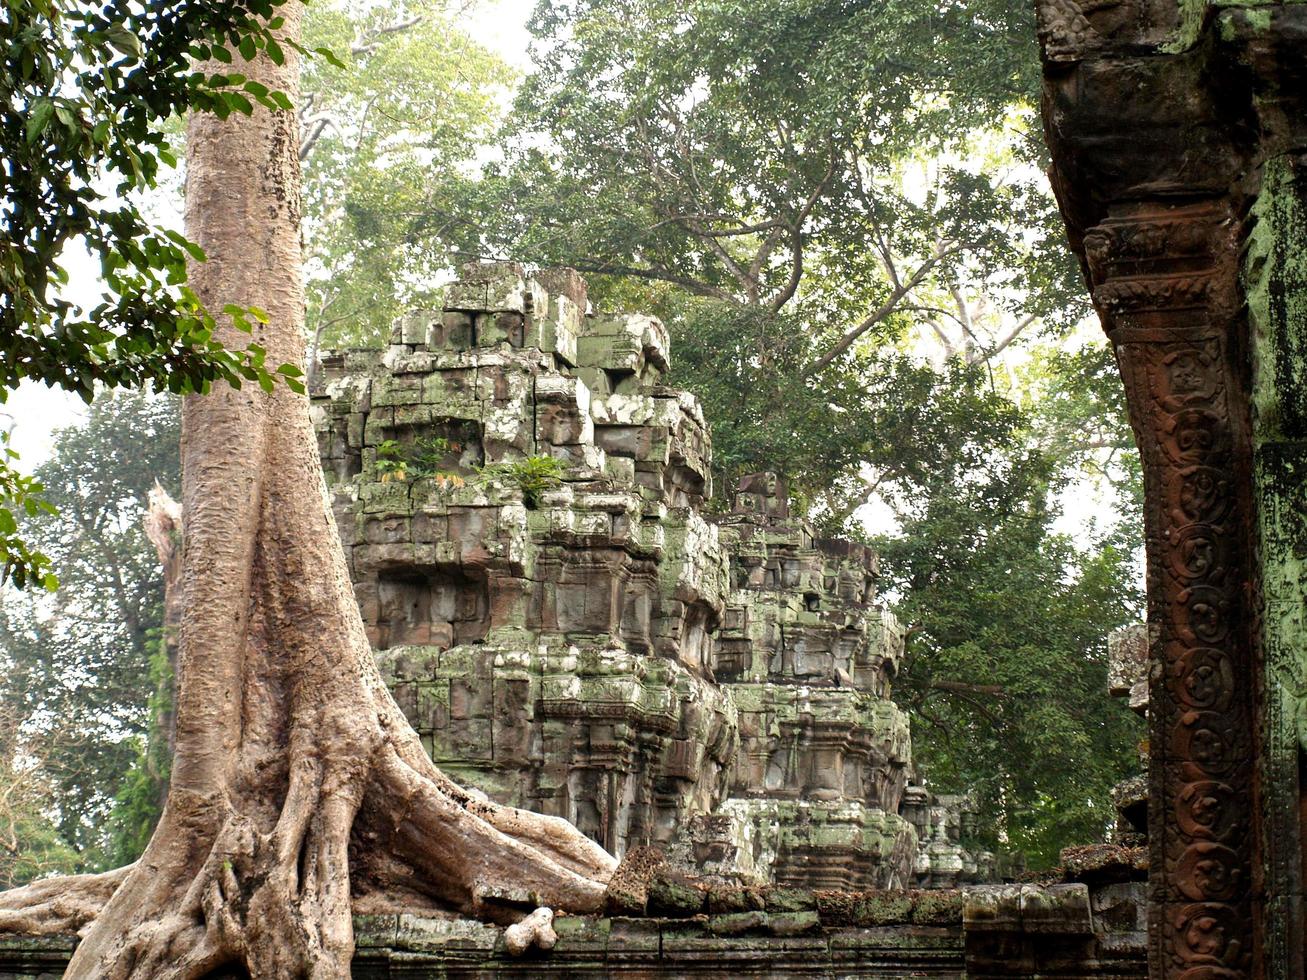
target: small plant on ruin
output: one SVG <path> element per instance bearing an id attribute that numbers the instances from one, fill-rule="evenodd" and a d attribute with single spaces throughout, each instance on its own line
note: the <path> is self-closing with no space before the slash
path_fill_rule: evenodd
<path id="1" fill-rule="evenodd" d="M 404 481 L 407 477 L 409 463 L 405 456 L 403 448 L 399 442 L 393 439 L 381 441 L 376 450 L 376 468 L 381 482 L 389 482 L 393 480 Z"/>
<path id="2" fill-rule="evenodd" d="M 466 482 L 458 474 L 442 470 L 441 465 L 450 452 L 458 451 L 462 448 L 461 444 L 444 437 L 434 436 L 417 440 L 413 445 L 406 446 L 397 440 L 389 439 L 380 443 L 376 450 L 376 469 L 381 482 L 430 478 L 441 486 L 462 486 Z"/>
<path id="3" fill-rule="evenodd" d="M 560 485 L 566 468 L 563 462 L 551 456 L 533 455 L 517 461 L 486 465 L 480 469 L 482 480 L 502 479 L 517 486 L 521 490 L 524 504 L 528 509 L 535 509 L 539 504 L 541 495 L 546 491 Z"/>
<path id="4" fill-rule="evenodd" d="M 441 465 L 449 454 L 462 449 L 462 445 L 447 438 L 439 436 L 418 439 L 408 454 L 407 459 L 410 472 L 416 477 L 435 477 L 440 482 L 445 482 L 441 478 L 450 479 L 453 475 L 443 471 Z"/>

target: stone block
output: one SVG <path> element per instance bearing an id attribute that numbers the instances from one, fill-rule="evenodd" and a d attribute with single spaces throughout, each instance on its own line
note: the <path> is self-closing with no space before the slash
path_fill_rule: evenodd
<path id="1" fill-rule="evenodd" d="M 446 289 L 444 307 L 449 311 L 502 313 L 511 312 L 526 314 L 546 315 L 548 310 L 548 296 L 538 282 L 526 277 L 522 267 L 513 263 L 488 263 L 479 265 L 471 264 L 461 269 L 462 277 Z"/>
<path id="2" fill-rule="evenodd" d="M 412 951 L 474 950 L 488 954 L 494 951 L 501 931 L 495 927 L 474 920 L 430 918 L 412 914 L 401 914 L 397 918 L 394 948 Z"/>
<path id="3" fill-rule="evenodd" d="M 1146 714 L 1148 698 L 1149 629 L 1145 624 L 1132 624 L 1113 631 L 1108 638 L 1109 691 L 1113 696 L 1128 697 L 1131 709 L 1141 714 Z"/>
<path id="4" fill-rule="evenodd" d="M 437 316 L 428 318 L 429 331 L 426 341 L 427 348 L 434 351 L 468 351 L 476 346 L 473 315 L 453 310 L 445 310 Z"/>
<path id="5" fill-rule="evenodd" d="M 963 890 L 963 923 L 968 932 L 982 933 L 995 932 L 1020 932 L 1022 928 L 1022 890 L 1024 886 L 1016 885 L 989 885 Z"/>

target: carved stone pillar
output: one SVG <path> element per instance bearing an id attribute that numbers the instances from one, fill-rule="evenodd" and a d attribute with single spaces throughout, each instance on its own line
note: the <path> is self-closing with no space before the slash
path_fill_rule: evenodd
<path id="1" fill-rule="evenodd" d="M 1236 5 L 1189 0 L 1036 0 L 1044 59 L 1044 120 L 1053 162 L 1050 176 L 1100 317 L 1116 352 L 1145 469 L 1150 643 L 1150 976 L 1186 980 L 1231 980 L 1248 977 L 1304 977 L 1303 852 L 1307 652 L 1307 261 L 1307 183 L 1300 176 L 1307 151 L 1307 6 L 1245 0 Z"/>
<path id="2" fill-rule="evenodd" d="M 1237 222 L 1225 202 L 1208 200 L 1189 204 L 1129 203 L 1113 207 L 1104 221 L 1085 232 L 1084 243 L 1096 302 L 1115 348 L 1145 466 L 1149 612 L 1153 638 L 1150 708 L 1150 929 L 1153 971 L 1159 976 L 1209 977 L 1246 976 L 1252 965 L 1254 676 L 1250 582 L 1250 467 L 1243 325 L 1238 310 Z M 1195 966 L 1232 971 L 1189 974 Z"/>

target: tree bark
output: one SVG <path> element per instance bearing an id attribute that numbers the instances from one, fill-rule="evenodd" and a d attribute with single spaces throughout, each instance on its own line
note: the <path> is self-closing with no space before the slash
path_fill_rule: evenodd
<path id="1" fill-rule="evenodd" d="M 351 903 L 422 902 L 501 922 L 513 922 L 537 905 L 598 911 L 617 861 L 565 821 L 481 801 L 457 787 L 434 767 L 381 680 L 363 629 L 323 480 L 305 398 L 281 383 L 268 393 L 253 384 L 186 398 L 183 409 L 184 612 L 181 633 L 175 755 L 166 808 L 146 851 L 93 922 L 70 965 L 67 977 L 202 977 L 222 968 L 269 978 L 347 978 L 353 950 Z M 210 257 L 192 270 L 191 284 L 210 310 L 232 303 L 260 307 L 269 315 L 251 339 L 266 348 L 268 365 L 302 363 L 304 307 L 300 273 L 299 145 L 295 113 L 259 111 L 250 117 L 193 116 L 188 127 L 187 233 Z M 297 96 L 297 65 L 289 46 L 284 67 L 260 55 L 244 72 L 273 90 Z M 288 37 L 298 35 L 301 4 L 278 7 Z M 230 347 L 248 340 L 230 326 L 220 338 Z"/>

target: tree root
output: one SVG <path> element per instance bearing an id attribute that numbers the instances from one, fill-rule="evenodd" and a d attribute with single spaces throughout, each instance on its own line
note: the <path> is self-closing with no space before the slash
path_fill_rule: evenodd
<path id="1" fill-rule="evenodd" d="M 86 935 L 67 975 L 74 977 L 198 980 L 226 967 L 239 967 L 255 978 L 347 978 L 353 951 L 353 902 L 454 912 L 512 927 L 510 949 L 553 946 L 552 908 L 582 913 L 601 911 L 617 860 L 566 821 L 497 804 L 459 788 L 432 763 L 379 679 L 370 673 L 364 685 L 375 727 L 355 724 L 334 730 L 331 712 L 298 721 L 290 733 L 281 791 L 269 794 L 266 756 L 253 755 L 249 775 L 230 784 L 247 792 L 235 799 L 197 794 L 174 785 L 160 826 L 140 864 L 106 874 L 44 881 L 0 895 L 0 931 L 48 933 L 77 931 Z M 102 928 L 89 928 L 103 910 Z"/>
<path id="2" fill-rule="evenodd" d="M 106 919 L 127 919 L 125 926 L 84 942 L 69 976 L 197 980 L 224 967 L 241 966 L 251 977 L 347 977 L 353 950 L 351 885 L 373 905 L 381 894 L 400 905 L 449 910 L 510 926 L 505 942 L 515 956 L 530 946 L 553 947 L 553 907 L 581 913 L 601 910 L 616 860 L 565 821 L 496 804 L 461 790 L 403 738 L 381 740 L 368 763 L 333 773 L 312 753 L 290 766 L 290 781 L 274 822 L 222 806 L 216 817 L 213 803 L 177 795 L 164 819 L 175 845 L 134 865 L 105 874 L 46 880 L 0 895 L 0 931 L 30 933 L 87 932 L 94 918 L 118 895 Z M 218 825 L 194 875 L 174 876 L 173 869 L 195 865 L 197 828 Z"/>
<path id="3" fill-rule="evenodd" d="M 89 926 L 136 865 L 129 865 L 109 872 L 44 879 L 22 887 L 0 892 L 0 933 L 39 935 L 82 933 Z"/>
<path id="4" fill-rule="evenodd" d="M 383 851 L 405 862 L 438 900 L 465 913 L 498 922 L 515 921 L 524 911 L 544 904 L 580 913 L 602 910 L 608 881 L 617 861 L 564 821 L 477 800 L 460 790 L 453 796 L 438 783 L 412 768 L 396 753 L 387 751 L 374 776 L 377 799 L 384 802 L 377 809 L 386 824 L 371 824 Z"/>
<path id="5" fill-rule="evenodd" d="M 520 956 L 529 948 L 534 945 L 545 951 L 551 950 L 557 941 L 557 936 L 552 927 L 554 915 L 553 910 L 542 906 L 520 921 L 505 930 L 505 948 L 511 956 Z"/>

